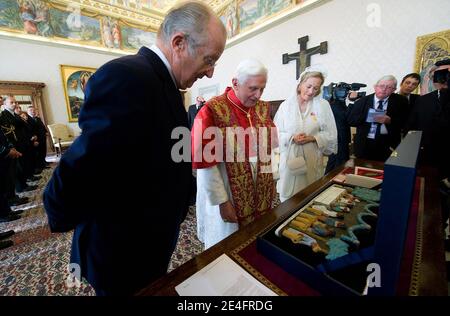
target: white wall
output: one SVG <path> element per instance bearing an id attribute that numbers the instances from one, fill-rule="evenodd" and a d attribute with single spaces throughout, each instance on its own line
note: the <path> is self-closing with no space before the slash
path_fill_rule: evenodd
<path id="1" fill-rule="evenodd" d="M 41 82 L 45 83 L 44 96 L 47 107 L 46 106 L 45 112 L 48 123 L 60 122 L 63 123 L 68 123 L 68 117 L 59 64 L 80 66 L 97 68 L 106 62 L 119 56 L 106 53 L 100 53 L 74 48 L 44 45 L 42 43 L 5 38 L 0 38 L 0 80 L 7 81 L 18 81 Z M 70 123 L 71 128 L 76 135 L 80 130 L 77 123 Z"/>
<path id="2" fill-rule="evenodd" d="M 368 83 L 370 93 L 373 84 L 381 75 L 392 74 L 399 79 L 414 68 L 415 45 L 417 36 L 450 29 L 450 0 L 376 0 L 332 0 L 312 10 L 298 15 L 266 31 L 226 49 L 218 64 L 213 79 L 200 79 L 186 95 L 187 104 L 191 98 L 193 104 L 199 88 L 219 84 L 221 93 L 230 82 L 235 68 L 240 60 L 247 57 L 253 57 L 262 61 L 269 68 L 269 80 L 263 96 L 264 100 L 285 99 L 295 88 L 295 61 L 283 66 L 281 59 L 282 53 L 292 53 L 300 50 L 296 39 L 309 34 L 308 47 L 313 47 L 324 41 L 328 41 L 328 53 L 324 55 L 316 55 L 312 57 L 312 64 L 320 63 L 328 69 L 326 83 L 339 81 Z M 48 123 L 68 121 L 59 65 L 64 64 L 97 68 L 106 62 L 119 56 L 111 54 L 66 47 L 44 45 L 40 43 L 0 37 L 0 80 L 13 81 L 30 81 L 43 82 L 47 85 L 44 96 L 47 104 L 46 112 Z M 381 26 L 372 28 L 367 25 L 366 20 L 368 16 L 367 8 L 370 3 L 379 4 L 381 11 Z M 79 131 L 77 123 L 70 123 L 75 132 Z"/>
<path id="3" fill-rule="evenodd" d="M 450 0 L 376 0 L 333 0 L 305 13 L 301 13 L 285 22 L 225 50 L 219 62 L 212 79 L 200 79 L 192 88 L 190 93 L 193 104 L 199 88 L 220 83 L 221 94 L 230 83 L 233 73 L 239 61 L 248 57 L 258 58 L 269 69 L 269 79 L 262 99 L 267 100 L 284 99 L 294 92 L 296 80 L 295 61 L 282 65 L 282 54 L 298 52 L 297 38 L 309 35 L 308 47 L 315 47 L 323 41 L 328 41 L 328 53 L 324 55 L 314 55 L 311 60 L 311 64 L 321 64 L 329 70 L 325 84 L 342 81 L 367 83 L 368 94 L 373 92 L 373 85 L 382 75 L 393 74 L 399 81 L 407 73 L 414 71 L 414 66 L 416 38 L 422 35 L 450 29 Z M 369 4 L 380 5 L 380 27 L 369 27 L 367 23 Z"/>

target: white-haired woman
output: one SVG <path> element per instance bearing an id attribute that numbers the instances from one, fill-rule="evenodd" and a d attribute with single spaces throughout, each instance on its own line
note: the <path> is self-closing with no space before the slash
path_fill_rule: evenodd
<path id="1" fill-rule="evenodd" d="M 280 195 L 280 200 L 284 201 L 292 196 L 323 175 L 323 168 L 322 157 L 337 152 L 337 132 L 334 117 L 329 103 L 320 96 L 321 88 L 324 82 L 324 74 L 311 68 L 303 72 L 293 94 L 281 104 L 276 114 L 274 121 L 277 127 L 280 144 L 280 178 L 277 184 L 277 190 Z"/>

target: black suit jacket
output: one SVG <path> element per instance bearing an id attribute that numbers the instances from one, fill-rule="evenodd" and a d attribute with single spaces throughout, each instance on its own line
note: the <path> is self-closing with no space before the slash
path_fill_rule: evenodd
<path id="1" fill-rule="evenodd" d="M 11 159 L 6 157 L 10 151 L 13 147 L 4 134 L 0 127 L 0 217 L 7 216 L 11 210 L 7 202 L 8 184 L 8 176 L 9 162 Z"/>
<path id="2" fill-rule="evenodd" d="M 11 148 L 13 148 L 12 144 L 10 143 L 4 134 L 0 128 L 0 167 L 2 162 L 10 152 Z"/>
<path id="3" fill-rule="evenodd" d="M 16 114 L 12 114 L 7 110 L 3 110 L 0 114 L 0 127 L 3 131 L 8 140 L 17 150 L 21 152 L 26 151 L 29 145 L 29 141 L 28 137 L 27 126 L 25 122 Z"/>
<path id="4" fill-rule="evenodd" d="M 192 130 L 192 127 L 194 123 L 194 120 L 199 110 L 198 111 L 197 106 L 198 105 L 194 104 L 190 106 L 189 105 L 187 116 L 188 114 L 188 125 L 190 130 Z"/>
<path id="5" fill-rule="evenodd" d="M 442 89 L 440 92 L 440 98 L 438 98 L 438 90 L 433 91 L 425 95 L 419 97 L 416 101 L 413 109 L 406 125 L 406 130 L 420 130 L 423 132 L 421 141 L 420 162 L 438 168 L 441 176 L 446 177 L 450 176 L 450 167 L 448 163 L 448 159 L 450 152 L 449 146 L 445 145 L 448 143 L 448 132 L 450 129 L 450 94 L 448 89 Z"/>
<path id="6" fill-rule="evenodd" d="M 420 96 L 421 95 L 411 93 L 409 97 L 409 106 L 411 111 L 412 109 L 413 108 L 416 101 Z"/>
<path id="7" fill-rule="evenodd" d="M 38 138 L 46 138 L 47 130 L 46 126 L 38 116 L 34 117 L 29 116 L 29 121 L 34 125 L 36 136 L 37 134 Z"/>
<path id="8" fill-rule="evenodd" d="M 356 133 L 354 143 L 354 149 L 356 157 L 366 158 L 370 159 L 372 158 L 364 157 L 364 152 L 367 140 L 367 135 L 371 127 L 371 123 L 367 123 L 366 120 L 369 108 L 373 108 L 374 94 L 371 94 L 358 100 L 348 109 L 347 116 L 347 120 L 350 126 L 356 127 Z M 389 147 L 396 148 L 401 140 L 401 130 L 406 120 L 408 103 L 405 97 L 392 93 L 389 98 L 386 115 L 388 115 L 391 119 L 391 124 L 386 124 L 386 126 L 388 133 L 386 141 L 379 144 L 381 152 L 389 152 Z"/>
<path id="9" fill-rule="evenodd" d="M 96 288 L 112 294 L 130 294 L 165 274 L 178 237 L 180 225 L 187 213 L 191 182 L 191 162 L 174 162 L 171 156 L 172 146 L 180 140 L 171 139 L 172 129 L 181 126 L 187 128 L 186 114 L 181 95 L 164 64 L 156 54 L 144 46 L 136 55 L 119 58 L 104 65 L 89 79 L 85 94 L 86 98 L 79 116 L 79 123 L 82 133 L 63 156 L 44 192 L 44 202 L 51 230 L 57 232 L 75 229 L 72 246 L 71 262 L 80 264 L 82 275 Z"/>

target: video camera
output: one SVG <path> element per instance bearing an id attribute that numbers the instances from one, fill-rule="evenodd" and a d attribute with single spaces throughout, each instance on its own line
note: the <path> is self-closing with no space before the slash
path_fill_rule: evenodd
<path id="1" fill-rule="evenodd" d="M 334 83 L 333 82 L 323 88 L 323 98 L 330 102 L 337 101 L 345 102 L 345 98 L 346 99 L 350 91 L 358 91 L 359 89 L 367 86 L 366 84 L 358 83 L 353 83 L 349 84 L 344 82 Z M 349 98 L 350 101 L 355 101 L 360 98 L 365 96 L 367 92 L 358 92 L 356 98 Z"/>

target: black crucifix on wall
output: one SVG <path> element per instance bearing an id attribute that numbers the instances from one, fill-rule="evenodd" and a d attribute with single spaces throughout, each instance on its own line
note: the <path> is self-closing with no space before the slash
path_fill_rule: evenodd
<path id="1" fill-rule="evenodd" d="M 321 54 L 327 54 L 327 41 L 319 43 L 321 45 L 311 48 L 306 48 L 309 40 L 309 36 L 305 36 L 297 39 L 300 46 L 300 51 L 295 53 L 290 54 L 286 53 L 282 55 L 282 64 L 286 64 L 293 60 L 297 61 L 296 62 L 296 77 L 298 80 L 300 75 L 310 64 L 312 55 L 320 53 Z"/>

